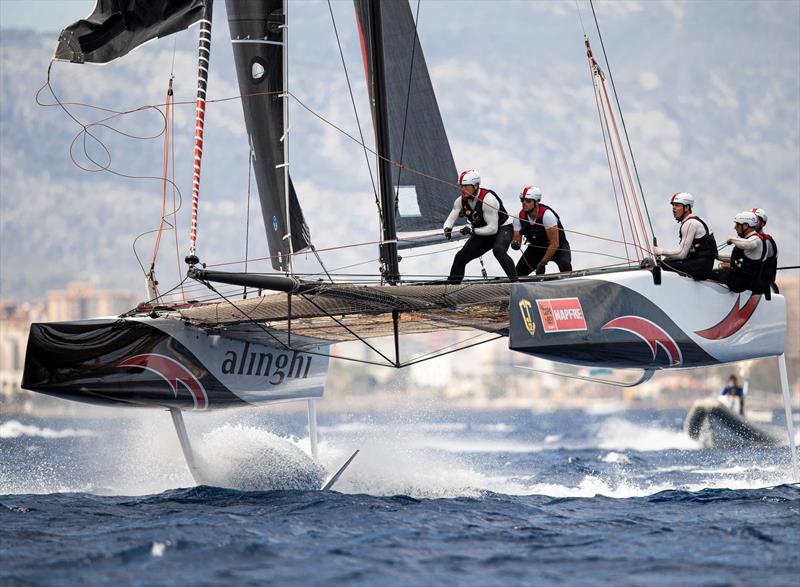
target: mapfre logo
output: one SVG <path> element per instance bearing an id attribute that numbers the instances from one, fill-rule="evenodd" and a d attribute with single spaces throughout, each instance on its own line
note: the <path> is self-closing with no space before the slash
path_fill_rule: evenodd
<path id="1" fill-rule="evenodd" d="M 520 312 L 526 328 L 530 335 L 534 336 L 536 329 L 536 325 L 532 317 L 531 311 L 532 303 L 526 299 L 524 299 L 519 301 L 519 306 Z"/>
<path id="2" fill-rule="evenodd" d="M 587 329 L 585 318 L 579 299 L 575 297 L 571 298 L 545 299 L 536 301 L 544 330 L 547 333 L 558 332 L 581 331 L 586 331 Z"/>

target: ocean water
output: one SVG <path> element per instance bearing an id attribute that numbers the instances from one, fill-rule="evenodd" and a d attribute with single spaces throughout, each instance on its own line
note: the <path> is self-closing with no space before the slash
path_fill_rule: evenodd
<path id="1" fill-rule="evenodd" d="M 122 417 L 69 419 L 0 418 L 0 585 L 365 585 L 488 585 L 797 586 L 800 582 L 800 486 L 793 484 L 788 447 L 727 451 L 703 449 L 682 433 L 683 411 L 588 413 L 582 411 L 320 414 L 320 462 L 310 460 L 304 415 L 241 411 L 186 416 L 187 427 L 202 461 L 206 485 L 194 486 L 166 412 L 122 412 Z M 356 449 L 362 451 L 330 492 L 317 487 Z"/>

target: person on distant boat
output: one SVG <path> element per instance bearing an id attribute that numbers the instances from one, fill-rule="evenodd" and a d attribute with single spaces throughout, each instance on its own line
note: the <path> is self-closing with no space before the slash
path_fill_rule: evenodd
<path id="1" fill-rule="evenodd" d="M 455 223 L 459 217 L 466 217 L 469 223 L 461 228 L 461 233 L 470 236 L 463 247 L 455 256 L 448 279 L 449 283 L 462 283 L 467 263 L 491 250 L 508 277 L 515 281 L 517 277 L 514 263 L 507 252 L 513 236 L 512 222 L 499 197 L 494 191 L 480 187 L 481 176 L 474 170 L 465 170 L 459 176 L 459 183 L 461 190 L 461 196 L 455 199 L 452 210 L 443 226 L 445 237 L 450 240 Z"/>
<path id="2" fill-rule="evenodd" d="M 703 219 L 693 214 L 694 198 L 689 192 L 678 192 L 673 195 L 670 201 L 674 218 L 680 224 L 679 233 L 679 244 L 676 249 L 666 250 L 658 246 L 654 247 L 654 255 L 664 257 L 662 265 L 665 270 L 686 274 L 697 280 L 705 280 L 712 276 L 713 265 L 717 255 L 717 248 L 713 233 Z"/>
<path id="3" fill-rule="evenodd" d="M 553 209 L 541 203 L 542 193 L 539 187 L 531 185 L 524 187 L 520 195 L 522 208 L 513 220 L 513 239 L 511 245 L 516 251 L 522 247 L 522 237 L 526 239 L 528 245 L 516 266 L 518 276 L 526 276 L 535 271 L 536 275 L 545 274 L 547 262 L 552 261 L 556 263 L 560 272 L 572 271 L 570 246 L 559 216 Z"/>
<path id="4" fill-rule="evenodd" d="M 733 374 L 731 374 L 728 381 L 728 385 L 721 391 L 720 397 L 730 399 L 729 407 L 732 409 L 737 398 L 738 398 L 739 408 L 739 414 L 743 417 L 745 417 L 745 390 L 738 385 L 737 377 Z"/>
<path id="5" fill-rule="evenodd" d="M 777 266 L 777 247 L 772 237 L 765 233 L 760 234 L 756 232 L 757 218 L 752 211 L 744 211 L 737 214 L 734 218 L 734 226 L 737 234 L 737 238 L 728 238 L 727 244 L 735 246 L 730 256 L 720 256 L 721 263 L 719 268 L 715 272 L 717 279 L 728 286 L 730 290 L 737 293 L 749 290 L 756 294 L 769 294 L 771 286 L 775 279 Z"/>

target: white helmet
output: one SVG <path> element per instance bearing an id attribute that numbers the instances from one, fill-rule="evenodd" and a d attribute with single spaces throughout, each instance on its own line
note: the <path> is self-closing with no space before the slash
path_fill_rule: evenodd
<path id="1" fill-rule="evenodd" d="M 749 211 L 743 211 L 735 215 L 734 219 L 734 223 L 748 225 L 755 228 L 757 221 L 757 217 L 753 212 Z"/>
<path id="2" fill-rule="evenodd" d="M 523 188 L 520 194 L 520 200 L 534 200 L 540 202 L 542 198 L 542 193 L 540 188 L 536 186 L 532 185 L 528 185 Z"/>
<path id="3" fill-rule="evenodd" d="M 480 174 L 473 169 L 463 171 L 459 176 L 459 180 L 458 181 L 459 185 L 479 185 L 481 181 Z"/>
<path id="4" fill-rule="evenodd" d="M 768 220 L 768 218 L 767 214 L 765 210 L 761 208 L 752 208 L 751 211 L 753 213 L 759 218 L 761 219 L 764 224 L 766 224 Z"/>
<path id="5" fill-rule="evenodd" d="M 690 207 L 694 207 L 694 199 L 693 195 L 687 192 L 677 192 L 671 197 L 670 204 L 682 204 Z"/>

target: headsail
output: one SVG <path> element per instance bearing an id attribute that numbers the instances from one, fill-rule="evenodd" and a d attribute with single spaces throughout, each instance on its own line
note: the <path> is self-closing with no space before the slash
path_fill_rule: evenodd
<path id="1" fill-rule="evenodd" d="M 392 167 L 392 185 L 395 196 L 395 215 L 397 232 L 405 232 L 436 229 L 441 227 L 451 208 L 457 191 L 446 182 L 455 180 L 456 170 L 450 147 L 416 29 L 414 20 L 408 0 L 383 0 L 380 5 L 382 16 L 382 49 L 387 101 L 390 159 L 409 169 Z M 374 37 L 367 25 L 370 0 L 354 0 L 359 28 L 371 102 L 375 105 L 374 68 L 371 43 Z M 409 168 L 421 173 L 412 173 Z"/>
<path id="2" fill-rule="evenodd" d="M 283 27 L 285 20 L 282 0 L 227 0 L 226 5 L 235 61 L 245 120 L 253 157 L 253 163 L 273 269 L 287 269 L 290 249 L 287 234 L 291 232 L 292 250 L 296 252 L 309 247 L 310 234 L 297 198 L 293 184 L 289 179 L 289 214 L 292 228 L 287 232 L 287 215 L 285 194 L 284 153 L 282 142 L 283 130 L 284 100 L 280 94 L 284 91 L 283 52 Z"/>
<path id="3" fill-rule="evenodd" d="M 98 0 L 91 15 L 66 27 L 60 35 L 54 58 L 79 63 L 106 63 L 123 56 L 140 45 L 155 38 L 160 38 L 185 29 L 202 18 L 205 0 L 166 0 L 160 3 L 149 0 Z"/>

